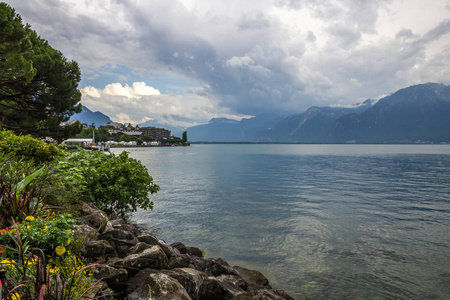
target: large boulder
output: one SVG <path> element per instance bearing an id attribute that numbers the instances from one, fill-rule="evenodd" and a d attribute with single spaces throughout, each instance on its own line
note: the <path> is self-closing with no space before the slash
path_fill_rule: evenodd
<path id="1" fill-rule="evenodd" d="M 175 279 L 165 274 L 161 273 L 150 273 L 145 279 L 144 281 L 140 281 L 140 286 L 132 292 L 127 295 L 127 300 L 134 300 L 149 299 L 151 298 L 155 300 L 193 300 L 188 294 L 181 284 Z"/>
<path id="2" fill-rule="evenodd" d="M 104 229 L 108 221 L 108 216 L 104 211 L 100 210 L 94 206 L 89 204 L 85 202 L 80 202 L 76 207 L 78 210 L 77 215 L 80 215 L 76 219 L 78 224 L 85 224 L 90 226 L 96 229 L 100 232 Z"/>
<path id="3" fill-rule="evenodd" d="M 168 259 L 161 247 L 158 244 L 139 253 L 130 255 L 125 257 L 122 263 L 124 268 L 126 268 L 130 274 L 136 274 L 140 270 L 148 268 L 159 270 L 168 268 Z"/>
<path id="4" fill-rule="evenodd" d="M 241 277 L 247 282 L 249 286 L 254 287 L 257 289 L 264 288 L 271 288 L 269 284 L 269 280 L 260 272 L 256 270 L 252 270 L 248 269 L 238 266 L 233 266 L 234 270 L 236 270 L 240 277 Z"/>
<path id="5" fill-rule="evenodd" d="M 193 257 L 192 259 L 197 269 L 206 273 L 213 276 L 219 276 L 223 274 L 228 275 L 238 275 L 237 271 L 235 270 L 231 267 L 229 265 L 226 261 L 221 258 L 213 259 L 214 258 L 209 258 L 205 259 L 200 257 Z"/>
<path id="6" fill-rule="evenodd" d="M 171 270 L 166 270 L 160 271 L 163 273 L 177 280 L 185 289 L 189 295 L 193 299 L 199 299 L 199 294 L 200 288 L 207 276 L 205 273 L 191 268 L 179 268 Z"/>
<path id="7" fill-rule="evenodd" d="M 255 290 L 255 291 L 242 294 L 236 296 L 236 297 L 232 298 L 232 300 L 295 300 L 285 292 L 281 290 L 275 289 L 261 289 L 259 290 Z"/>
<path id="8" fill-rule="evenodd" d="M 197 269 L 195 266 L 195 264 L 191 256 L 187 254 L 180 254 L 170 257 L 169 262 L 169 269 L 182 268 L 193 268 Z"/>
<path id="9" fill-rule="evenodd" d="M 134 246 L 139 242 L 132 232 L 126 230 L 120 229 L 113 229 L 102 234 L 97 238 L 100 240 L 107 240 L 116 251 L 119 257 L 125 257 L 129 249 Z"/>
<path id="10" fill-rule="evenodd" d="M 105 240 L 94 240 L 96 241 L 91 241 L 87 243 L 82 247 L 81 251 L 83 256 L 93 259 L 98 260 L 105 260 L 105 258 L 109 258 L 118 256 L 114 248 Z"/>
<path id="11" fill-rule="evenodd" d="M 108 286 L 108 287 L 117 292 L 123 291 L 126 287 L 126 285 L 128 278 L 128 272 L 124 269 L 119 269 L 106 265 L 101 266 L 95 269 L 93 274 L 94 278 L 104 281 Z"/>

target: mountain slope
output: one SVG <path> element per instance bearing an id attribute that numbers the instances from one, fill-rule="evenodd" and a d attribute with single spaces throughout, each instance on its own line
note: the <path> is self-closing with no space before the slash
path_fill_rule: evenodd
<path id="1" fill-rule="evenodd" d="M 88 123 L 86 124 L 90 125 L 94 122 L 95 126 L 104 125 L 108 122 L 112 122 L 110 118 L 104 114 L 98 111 L 97 112 L 93 112 L 86 107 L 82 105 L 82 111 L 78 114 L 73 115 L 69 120 L 70 121 L 77 120 L 81 122 L 82 123 Z"/>
<path id="2" fill-rule="evenodd" d="M 331 129 L 330 134 L 330 142 L 382 143 L 413 142 L 450 142 L 450 87 L 442 84 L 429 83 L 409 87 L 398 91 L 391 95 L 379 100 L 373 107 L 359 114 L 351 114 L 340 117 L 335 123 Z"/>
<path id="3" fill-rule="evenodd" d="M 330 128 L 339 117 L 353 113 L 359 113 L 369 108 L 372 104 L 372 100 L 366 100 L 366 101 L 351 108 L 327 107 L 312 107 L 302 113 L 289 116 L 269 129 L 265 131 L 257 137 L 257 141 L 280 142 L 302 142 L 309 143 L 326 142 L 329 140 Z"/>

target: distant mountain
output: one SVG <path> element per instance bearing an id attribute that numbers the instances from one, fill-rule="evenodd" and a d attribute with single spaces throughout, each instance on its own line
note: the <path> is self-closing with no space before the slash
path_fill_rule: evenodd
<path id="1" fill-rule="evenodd" d="M 379 100 L 374 106 L 359 114 L 354 113 L 340 117 L 333 125 L 330 131 L 330 142 L 383 143 L 405 143 L 428 142 L 438 143 L 443 142 L 450 142 L 450 87 L 443 84 L 429 83 L 409 87 L 398 91 L 391 95 Z"/>
<path id="2" fill-rule="evenodd" d="M 330 128 L 339 117 L 353 113 L 357 114 L 366 110 L 372 106 L 373 100 L 366 100 L 365 102 L 355 105 L 351 108 L 333 107 L 311 107 L 302 113 L 289 116 L 269 129 L 262 132 L 256 139 L 257 140 L 263 142 L 294 142 L 315 143 L 328 141 L 330 137 Z"/>
<path id="3" fill-rule="evenodd" d="M 194 142 L 202 141 L 209 142 L 245 142 L 254 141 L 256 136 L 262 131 L 270 127 L 283 119 L 285 116 L 264 114 L 264 115 L 257 116 L 249 119 L 243 119 L 240 121 L 233 120 L 225 118 L 212 118 L 208 124 L 199 125 L 187 128 L 188 140 Z"/>
<path id="4" fill-rule="evenodd" d="M 349 108 L 333 107 L 312 107 L 302 113 L 295 114 L 284 117 L 267 115 L 239 121 L 224 119 L 212 119 L 210 123 L 193 127 L 187 129 L 189 141 L 228 142 L 239 142 L 243 141 L 258 142 L 303 143 L 413 143 L 428 142 L 433 143 L 450 142 L 450 87 L 443 84 L 433 83 L 427 83 L 402 89 L 378 101 L 368 100 Z"/>
<path id="5" fill-rule="evenodd" d="M 86 123 L 90 126 L 94 122 L 95 126 L 104 125 L 108 122 L 112 122 L 110 118 L 104 114 L 98 111 L 97 112 L 93 112 L 86 107 L 82 105 L 82 110 L 79 114 L 72 115 L 69 121 L 77 120 L 81 122 L 82 123 Z"/>

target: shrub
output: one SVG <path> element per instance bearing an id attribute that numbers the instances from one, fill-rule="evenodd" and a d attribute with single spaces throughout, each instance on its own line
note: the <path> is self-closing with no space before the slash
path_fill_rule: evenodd
<path id="1" fill-rule="evenodd" d="M 4 279 L 3 293 L 6 299 L 37 299 L 48 300 L 59 299 L 63 300 L 76 299 L 106 299 L 106 297 L 100 298 L 102 291 L 102 284 L 94 283 L 90 277 L 89 268 L 100 266 L 96 265 L 85 266 L 79 259 L 68 252 L 59 250 L 58 247 L 64 248 L 62 245 L 55 248 L 55 253 L 52 258 L 47 261 L 44 252 L 40 249 L 31 247 L 30 241 L 33 239 L 25 234 L 20 234 L 20 227 L 14 222 L 13 227 L 14 233 L 8 232 L 8 237 L 14 246 L 6 248 L 9 250 L 5 254 L 4 247 L 0 253 L 0 269 L 7 271 L 5 281 Z"/>
<path id="2" fill-rule="evenodd" d="M 72 181 L 77 182 L 82 192 L 83 200 L 87 202 L 92 203 L 101 209 L 108 211 L 115 211 L 124 216 L 131 212 L 135 212 L 138 208 L 145 209 L 153 209 L 153 204 L 148 195 L 159 191 L 159 186 L 153 183 L 153 179 L 149 174 L 147 168 L 140 163 L 139 161 L 129 157 L 127 152 L 123 152 L 118 155 L 113 154 L 107 155 L 98 151 L 88 151 L 80 149 L 78 152 L 65 154 L 67 155 L 59 159 L 54 167 L 57 173 L 68 182 Z"/>
<path id="3" fill-rule="evenodd" d="M 43 141 L 34 138 L 28 135 L 22 136 L 17 136 L 12 131 L 4 130 L 0 130 L 0 152 L 7 154 L 11 157 L 14 157 L 19 160 L 30 161 L 34 161 L 35 164 L 40 165 L 51 161 L 62 154 L 63 152 L 56 144 L 52 143 L 48 144 Z"/>
<path id="4" fill-rule="evenodd" d="M 52 172 L 45 166 L 37 170 L 31 162 L 18 162 L 12 159 L 10 160 L 6 157 L 0 154 L 0 224 L 9 224 L 13 218 L 16 222 L 21 222 L 25 217 L 30 215 L 36 217 L 45 197 L 50 189 L 49 178 Z"/>

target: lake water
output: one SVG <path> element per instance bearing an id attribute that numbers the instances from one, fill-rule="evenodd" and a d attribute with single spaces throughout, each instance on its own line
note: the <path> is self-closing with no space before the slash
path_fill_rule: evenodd
<path id="1" fill-rule="evenodd" d="M 297 299 L 450 299 L 450 145 L 193 145 L 189 147 L 142 148 L 127 149 L 131 156 L 141 161 L 148 169 L 161 191 L 152 196 L 155 203 L 154 211 L 139 211 L 133 217 L 135 222 L 151 230 L 168 243 L 178 241 L 205 249 L 207 257 L 223 257 L 231 264 L 259 270 L 268 278 L 273 287 L 284 289 Z"/>

